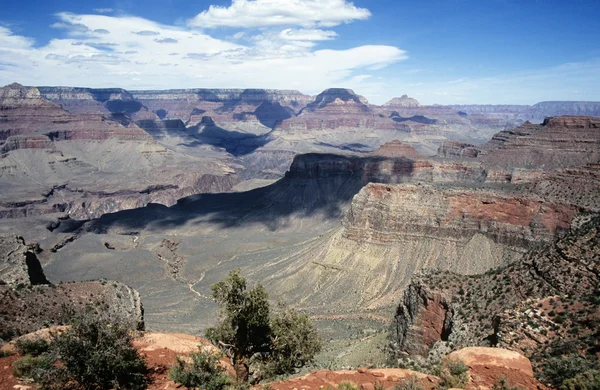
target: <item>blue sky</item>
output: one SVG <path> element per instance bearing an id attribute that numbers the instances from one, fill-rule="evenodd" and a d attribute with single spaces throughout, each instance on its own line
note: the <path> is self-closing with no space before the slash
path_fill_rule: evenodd
<path id="1" fill-rule="evenodd" d="M 271 0 L 218 0 L 204 1 L 160 0 L 77 1 L 71 0 L 39 1 L 25 0 L 17 2 L 3 1 L 0 16 L 0 85 L 15 81 L 29 85 L 64 85 L 137 89 L 160 88 L 265 88 L 296 89 L 313 95 L 328 87 L 349 87 L 376 103 L 382 103 L 393 97 L 408 94 L 427 104 L 477 103 L 529 104 L 545 100 L 600 100 L 600 0 L 423 0 L 419 1 Z"/>

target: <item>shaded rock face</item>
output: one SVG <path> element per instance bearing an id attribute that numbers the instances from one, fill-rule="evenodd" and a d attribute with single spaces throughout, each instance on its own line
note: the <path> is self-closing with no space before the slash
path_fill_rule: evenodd
<path id="1" fill-rule="evenodd" d="M 26 246 L 23 238 L 11 236 L 0 236 L 0 280 L 2 283 L 12 287 L 43 284 L 48 284 L 42 268 L 33 248 Z"/>
<path id="2" fill-rule="evenodd" d="M 484 183 L 488 178 L 488 172 L 478 164 L 472 164 L 461 162 L 438 162 L 430 160 L 414 160 L 402 157 L 386 157 L 374 155 L 369 157 L 343 156 L 330 154 L 318 154 L 312 153 L 298 156 L 294 160 L 286 176 L 292 178 L 309 178 L 335 176 L 342 176 L 359 180 L 364 186 L 368 183 L 404 183 L 414 181 L 430 183 L 458 182 L 463 183 Z"/>
<path id="3" fill-rule="evenodd" d="M 297 91 L 289 90 L 235 89 L 190 89 L 186 90 L 146 91 L 131 91 L 132 97 L 164 119 L 180 119 L 187 123 L 197 123 L 203 114 L 211 116 L 221 125 L 228 123 L 240 121 L 256 121 L 270 127 L 280 120 L 284 119 L 298 112 L 310 102 L 312 98 Z"/>
<path id="4" fill-rule="evenodd" d="M 392 347 L 395 351 L 399 351 L 411 355 L 417 355 L 426 356 L 433 345 L 440 340 L 446 341 L 452 330 L 454 312 L 445 296 L 441 294 L 430 291 L 425 285 L 411 284 L 404 292 L 403 299 L 396 311 L 395 319 L 390 331 L 390 336 L 393 340 Z"/>
<path id="5" fill-rule="evenodd" d="M 337 106 L 349 105 L 355 107 L 355 109 L 365 111 L 363 112 L 368 112 L 369 110 L 367 106 L 368 102 L 365 98 L 356 94 L 351 89 L 332 88 L 326 90 L 317 96 L 314 101 L 306 106 L 305 110 L 311 111 L 315 111 L 319 109 L 323 109 L 330 104 Z"/>

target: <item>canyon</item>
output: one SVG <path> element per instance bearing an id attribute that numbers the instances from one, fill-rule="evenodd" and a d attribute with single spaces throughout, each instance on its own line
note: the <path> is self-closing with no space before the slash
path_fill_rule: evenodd
<path id="1" fill-rule="evenodd" d="M 315 364 L 339 368 L 386 364 L 390 348 L 398 359 L 407 354 L 424 359 L 457 346 L 499 346 L 520 352 L 535 362 L 543 347 L 525 333 L 508 330 L 536 305 L 552 296 L 581 295 L 595 283 L 596 254 L 584 268 L 577 263 L 595 248 L 595 216 L 600 210 L 600 124 L 594 103 L 542 103 L 528 108 L 500 106 L 425 106 L 405 95 L 378 107 L 348 89 L 329 89 L 314 97 L 296 91 L 199 89 L 160 91 L 58 87 L 25 87 L 15 84 L 0 89 L 0 247 L 7 265 L 0 263 L 5 310 L 15 315 L 9 326 L 31 322 L 25 331 L 60 322 L 57 317 L 33 319 L 43 305 L 66 301 L 80 293 L 80 302 L 95 301 L 86 291 L 109 300 L 140 322 L 142 301 L 144 326 L 152 331 L 198 333 L 212 325 L 217 311 L 209 288 L 238 267 L 251 283 L 262 282 L 271 296 L 309 314 L 328 343 Z M 585 274 L 589 281 L 576 288 L 571 278 L 555 273 L 554 268 Z M 486 305 L 487 297 L 504 289 L 505 274 L 511 279 L 510 291 Z M 474 291 L 478 283 L 484 283 L 483 302 L 458 291 Z M 12 291 L 21 283 L 37 285 L 23 297 L 16 297 Z M 486 307 L 470 314 L 459 306 Z M 556 281 L 557 286 L 544 287 L 544 280 Z M 567 114 L 546 118 L 546 113 Z"/>

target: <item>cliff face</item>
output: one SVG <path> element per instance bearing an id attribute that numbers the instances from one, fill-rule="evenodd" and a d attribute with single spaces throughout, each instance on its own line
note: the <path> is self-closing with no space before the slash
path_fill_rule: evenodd
<path id="1" fill-rule="evenodd" d="M 600 161 L 600 119 L 591 117 L 574 117 L 565 116 L 546 119 L 542 125 L 525 124 L 509 131 L 504 131 L 497 134 L 482 149 L 481 160 L 490 166 L 535 168 L 548 169 L 579 166 Z"/>
<path id="2" fill-rule="evenodd" d="M 197 157 L 179 153 L 158 145 L 152 137 L 131 120 L 131 116 L 143 117 L 140 113 L 148 111 L 128 92 L 121 89 L 96 90 L 83 88 L 49 87 L 31 88 L 13 84 L 0 89 L 0 186 L 3 195 L 0 201 L 0 218 L 26 218 L 46 214 L 65 213 L 76 219 L 96 218 L 103 214 L 154 203 L 173 205 L 179 198 L 202 192 L 228 192 L 239 180 L 229 166 L 215 158 Z M 186 128 L 181 121 L 169 122 L 149 119 L 141 122 L 150 123 L 154 134 L 172 133 Z M 74 112 L 67 112 L 58 104 L 48 101 L 45 96 L 69 108 Z"/>
<path id="3" fill-rule="evenodd" d="M 540 102 L 531 106 L 527 105 L 452 105 L 451 107 L 469 114 L 483 114 L 491 118 L 514 119 L 524 121 L 531 121 L 535 123 L 541 123 L 548 117 L 564 115 L 600 116 L 600 102 L 572 101 L 549 101 L 547 102 Z"/>
<path id="4" fill-rule="evenodd" d="M 371 130 L 378 129 L 398 130 L 409 132 L 409 127 L 378 115 L 371 110 L 366 99 L 356 94 L 352 90 L 342 89 L 328 89 L 320 94 L 294 117 L 288 119 L 277 125 L 276 129 L 283 132 L 298 131 L 309 131 L 331 129 L 336 129 L 340 131 L 351 129 Z"/>
<path id="5" fill-rule="evenodd" d="M 190 89 L 186 90 L 148 91 L 131 91 L 132 96 L 153 112 L 160 118 L 180 119 L 185 122 L 198 123 L 202 116 L 210 116 L 219 124 L 242 122 L 246 121 L 267 122 L 267 127 L 272 127 L 276 121 L 287 118 L 301 110 L 312 98 L 297 91 L 289 90 L 235 89 Z"/>
<path id="6" fill-rule="evenodd" d="M 486 145 L 476 146 L 466 143 L 447 141 L 438 149 L 438 156 L 447 158 L 470 159 L 476 159 L 488 167 L 505 169 L 509 173 L 516 168 L 547 170 L 562 168 L 582 166 L 600 161 L 600 119 L 593 117 L 572 116 L 548 117 L 540 126 L 528 122 L 511 130 L 502 131 L 494 135 Z"/>
<path id="7" fill-rule="evenodd" d="M 437 155 L 444 158 L 476 158 L 481 151 L 479 148 L 472 144 L 462 142 L 454 141 L 445 141 L 438 149 Z"/>
<path id="8" fill-rule="evenodd" d="M 125 140 L 151 141 L 151 137 L 139 127 L 132 125 L 124 126 L 117 122 L 105 120 L 101 115 L 88 114 L 77 116 L 64 111 L 60 106 L 45 99 L 37 88 L 27 88 L 15 83 L 0 89 L 0 142 L 5 142 L 9 136 L 26 135 L 45 135 L 53 141 L 58 140 L 104 140 L 110 138 L 115 138 Z"/>
<path id="9" fill-rule="evenodd" d="M 494 345 L 518 351 L 535 360 L 537 369 L 550 356 L 560 357 L 577 351 L 578 358 L 594 361 L 598 343 L 594 336 L 600 328 L 600 308 L 595 297 L 597 293 L 600 261 L 600 217 L 596 214 L 584 214 L 576 218 L 568 231 L 553 242 L 540 248 L 529 250 L 519 262 L 473 277 L 436 273 L 424 275 L 413 281 L 405 291 L 391 333 L 392 349 L 397 356 L 401 356 L 401 351 L 426 355 L 436 342 L 422 337 L 431 327 L 429 319 L 433 313 L 438 313 L 438 317 L 452 315 L 454 325 L 446 335 L 437 337 L 438 344 L 448 341 L 458 348 L 467 345 Z M 444 296 L 449 305 L 440 311 L 419 297 L 437 295 Z M 411 329 L 408 333 L 397 330 Z"/>
<path id="10" fill-rule="evenodd" d="M 412 236 L 446 237 L 456 243 L 462 241 L 464 245 L 477 234 L 489 238 L 492 242 L 524 250 L 539 241 L 550 241 L 557 230 L 567 228 L 576 211 L 575 207 L 550 204 L 534 198 L 505 196 L 489 191 L 472 191 L 464 189 L 441 189 L 431 186 L 421 186 L 407 185 L 397 186 L 369 184 L 353 200 L 352 205 L 344 224 L 345 228 L 344 236 L 355 241 L 379 243 L 397 242 L 403 237 Z M 491 267 L 484 267 L 473 272 L 484 271 Z"/>

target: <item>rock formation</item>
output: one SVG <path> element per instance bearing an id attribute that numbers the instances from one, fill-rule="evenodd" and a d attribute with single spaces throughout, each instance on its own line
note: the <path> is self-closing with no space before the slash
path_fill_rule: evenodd
<path id="1" fill-rule="evenodd" d="M 479 148 L 472 144 L 456 141 L 445 141 L 442 145 L 438 150 L 437 155 L 441 157 L 448 158 L 476 158 L 481 151 Z"/>
<path id="2" fill-rule="evenodd" d="M 416 160 L 417 159 L 422 159 L 425 157 L 419 153 L 411 146 L 396 140 L 390 142 L 383 144 L 380 148 L 370 154 L 372 155 L 385 157 L 392 158 L 404 158 Z"/>
<path id="3" fill-rule="evenodd" d="M 569 351 L 559 349 L 559 344 L 567 342 L 573 344 L 582 356 L 594 356 L 598 343 L 592 339 L 600 328 L 598 303 L 593 297 L 597 292 L 600 261 L 600 217 L 596 214 L 584 214 L 575 219 L 569 232 L 548 246 L 530 250 L 519 262 L 473 277 L 438 273 L 425 275 L 414 281 L 404 292 L 403 304 L 399 306 L 395 322 L 391 329 L 391 340 L 394 351 L 416 351 L 425 355 L 436 341 L 421 336 L 431 330 L 431 311 L 437 314 L 436 318 L 452 315 L 453 325 L 447 333 L 436 338 L 438 343 L 448 340 L 456 346 L 475 345 L 487 345 L 500 346 L 521 352 L 539 363 L 549 353 L 559 356 Z M 430 303 L 431 299 L 416 298 L 443 296 L 447 305 L 440 310 Z M 569 313 L 568 307 L 578 307 L 577 311 Z"/>
<path id="4" fill-rule="evenodd" d="M 593 116 L 597 117 L 600 116 L 600 102 L 570 101 L 548 101 L 537 103 L 531 106 L 527 105 L 455 105 L 449 106 L 454 109 L 462 111 L 470 115 L 475 114 L 483 114 L 489 118 L 515 119 L 523 121 L 531 121 L 535 123 L 541 123 L 548 117 L 566 115 Z"/>
<path id="5" fill-rule="evenodd" d="M 124 126 L 117 122 L 107 121 L 100 115 L 88 114 L 81 116 L 75 116 L 65 111 L 58 105 L 44 99 L 37 88 L 27 88 L 15 83 L 0 89 L 0 142 L 5 142 L 9 136 L 22 135 L 45 135 L 53 141 L 66 140 L 102 140 L 110 138 L 115 138 L 123 140 L 130 140 L 147 141 L 151 140 L 147 133 L 135 125 Z"/>
<path id="6" fill-rule="evenodd" d="M 48 283 L 45 276 L 41 265 L 35 253 L 37 248 L 26 246 L 22 237 L 4 236 L 0 236 L 0 283 L 12 287 L 21 287 Z"/>
<path id="7" fill-rule="evenodd" d="M 525 124 L 514 129 L 498 133 L 482 149 L 480 157 L 483 162 L 490 166 L 548 169 L 580 166 L 590 163 L 594 163 L 600 161 L 600 119 L 591 117 L 567 117 L 547 118 L 542 125 Z"/>
<path id="8" fill-rule="evenodd" d="M 393 98 L 387 102 L 382 106 L 386 107 L 420 107 L 421 105 L 416 99 L 408 97 L 407 95 L 402 95 L 402 96 L 398 98 L 398 97 Z"/>

